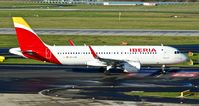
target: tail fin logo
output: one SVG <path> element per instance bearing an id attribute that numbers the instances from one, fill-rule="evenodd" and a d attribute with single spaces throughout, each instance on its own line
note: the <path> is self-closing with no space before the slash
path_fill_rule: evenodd
<path id="1" fill-rule="evenodd" d="M 39 47 L 45 46 L 41 39 L 37 36 L 37 35 L 26 22 L 22 17 L 13 17 L 13 20 L 16 32 L 19 45 L 22 51 L 33 50 L 33 51 L 38 50 Z"/>
<path id="2" fill-rule="evenodd" d="M 35 34 L 36 35 L 37 35 L 26 22 L 22 17 L 13 17 L 13 20 L 15 28 L 21 28 L 29 31 Z"/>
<path id="3" fill-rule="evenodd" d="M 46 44 L 44 44 L 40 38 L 37 35 L 26 22 L 22 17 L 13 17 L 13 20 L 15 28 L 18 41 L 20 48 L 24 56 L 30 58 L 38 60 L 46 61 L 55 63 L 60 64 L 60 63 L 52 53 L 49 49 Z M 52 57 L 47 57 L 50 55 Z M 44 52 L 47 51 L 49 52 Z M 49 55 L 46 55 L 47 54 Z"/>

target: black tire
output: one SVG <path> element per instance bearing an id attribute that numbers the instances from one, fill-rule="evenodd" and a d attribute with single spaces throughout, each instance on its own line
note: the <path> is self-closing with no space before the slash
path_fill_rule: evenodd
<path id="1" fill-rule="evenodd" d="M 97 70 L 99 70 L 99 72 L 105 73 L 106 69 L 105 67 L 101 67 Z"/>

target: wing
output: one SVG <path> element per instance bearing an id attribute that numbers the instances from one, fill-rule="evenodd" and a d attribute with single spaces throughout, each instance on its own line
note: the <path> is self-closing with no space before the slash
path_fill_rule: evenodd
<path id="1" fill-rule="evenodd" d="M 90 45 L 89 48 L 91 52 L 91 53 L 95 59 L 97 59 L 102 62 L 104 62 L 108 65 L 113 65 L 117 63 L 118 65 L 118 63 L 122 63 L 126 61 L 122 60 L 118 60 L 114 59 L 102 58 L 97 55 L 94 51 Z"/>
<path id="2" fill-rule="evenodd" d="M 141 66 L 140 62 L 139 61 L 125 60 L 118 60 L 114 59 L 102 58 L 98 56 L 92 48 L 90 45 L 89 48 L 91 52 L 91 53 L 95 59 L 98 59 L 96 60 L 103 62 L 104 64 L 105 62 L 107 66 L 112 66 L 116 67 L 119 66 L 123 68 L 125 72 L 129 72 L 136 71 L 140 70 Z"/>

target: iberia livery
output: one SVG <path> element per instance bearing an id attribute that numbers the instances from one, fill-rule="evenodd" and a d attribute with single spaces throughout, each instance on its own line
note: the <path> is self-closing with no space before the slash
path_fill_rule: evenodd
<path id="1" fill-rule="evenodd" d="M 16 32 L 19 45 L 19 48 L 14 48 L 10 49 L 10 53 L 37 60 L 49 62 L 57 64 L 70 65 L 84 65 L 93 66 L 106 67 L 106 72 L 112 68 L 119 68 L 124 70 L 124 72 L 132 72 L 139 71 L 141 67 L 141 65 L 145 65 L 147 64 L 151 65 L 156 64 L 160 65 L 175 64 L 183 62 L 187 59 L 186 56 L 181 53 L 175 48 L 167 46 L 85 46 L 87 45 L 81 46 L 50 46 L 44 43 L 30 27 L 25 21 L 22 17 L 13 17 L 13 20 Z M 71 45 L 75 45 L 72 42 Z"/>

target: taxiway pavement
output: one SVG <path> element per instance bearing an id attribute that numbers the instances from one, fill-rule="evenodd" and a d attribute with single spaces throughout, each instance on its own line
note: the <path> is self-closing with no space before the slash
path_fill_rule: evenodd
<path id="1" fill-rule="evenodd" d="M 134 96 L 128 96 L 120 93 L 122 92 L 135 91 L 141 91 L 164 92 L 178 92 L 189 89 L 192 91 L 198 92 L 199 90 L 197 87 L 199 86 L 199 68 L 187 67 L 169 67 L 167 68 L 169 72 L 165 75 L 160 74 L 160 67 L 143 67 L 139 73 L 135 74 L 131 74 L 113 73 L 110 75 L 104 75 L 104 73 L 99 71 L 96 67 L 74 66 L 65 66 L 49 64 L 30 64 L 26 65 L 22 64 L 0 64 L 0 93 L 8 95 L 14 93 L 21 94 L 36 94 L 41 91 L 47 89 L 56 89 L 54 92 L 46 95 L 54 96 L 58 95 L 61 97 L 67 97 L 64 99 L 70 99 L 74 100 L 84 99 L 93 101 L 104 100 L 108 100 L 107 106 L 114 101 L 122 101 L 122 103 L 129 103 L 129 101 L 136 101 L 141 104 L 143 101 L 148 102 L 155 102 L 178 103 L 182 101 L 181 99 L 176 100 L 172 99 L 164 98 L 159 99 Z M 195 72 L 196 76 L 173 76 L 174 73 L 180 73 L 182 72 Z M 183 99 L 183 103 L 188 103 L 195 104 L 199 103 L 199 100 L 195 100 Z M 63 98 L 59 101 L 55 100 L 59 105 Z M 27 100 L 25 99 L 19 98 L 19 101 Z M 80 93 L 72 92 L 73 91 L 80 91 Z M 39 103 L 45 104 L 45 102 L 43 101 Z M 92 103 L 88 101 L 87 104 Z M 46 97 L 49 98 L 55 98 L 53 97 Z M 57 92 L 57 89 L 61 89 Z M 35 95 L 36 98 L 39 95 Z M 92 99 L 94 96 L 95 100 Z M 9 99 L 8 96 L 5 97 Z M 98 104 L 98 102 L 93 102 Z M 70 93 L 67 91 L 71 91 Z M 28 103 L 32 103 L 31 101 Z M 69 104 L 72 102 L 68 102 Z M 130 102 L 133 104 L 134 102 Z M 29 97 L 30 95 L 26 96 Z"/>

